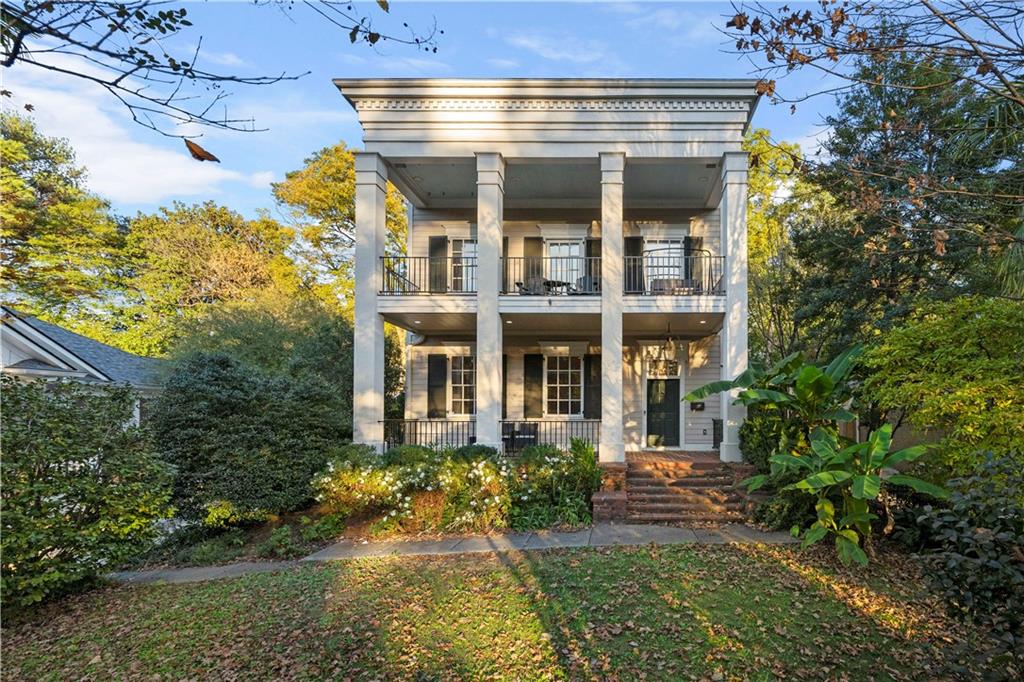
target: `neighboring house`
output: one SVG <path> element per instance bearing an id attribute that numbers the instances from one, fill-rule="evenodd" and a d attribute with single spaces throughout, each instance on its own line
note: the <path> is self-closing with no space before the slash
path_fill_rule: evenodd
<path id="1" fill-rule="evenodd" d="M 747 156 L 740 147 L 757 102 L 753 80 L 510 79 L 502 80 L 341 79 L 334 82 L 356 111 L 364 131 L 364 151 L 356 153 L 355 340 L 354 439 L 381 447 L 398 443 L 457 445 L 474 441 L 511 452 L 536 441 L 567 445 L 569 437 L 583 437 L 597 445 L 601 463 L 623 462 L 627 451 L 658 450 L 719 451 L 722 461 L 740 461 L 738 430 L 746 414 L 724 394 L 692 406 L 680 400 L 686 392 L 714 380 L 734 377 L 747 368 Z M 384 321 L 408 330 L 405 420 L 384 420 Z M 390 180 L 412 205 L 406 256 L 386 254 L 385 191 Z"/>
<path id="2" fill-rule="evenodd" d="M 67 379 L 98 386 L 129 385 L 135 390 L 139 397 L 136 403 L 136 420 L 140 419 L 147 399 L 156 395 L 160 389 L 160 372 L 163 361 L 132 354 L 69 331 L 3 305 L 0 321 L 0 345 L 2 373 L 26 379 Z"/>

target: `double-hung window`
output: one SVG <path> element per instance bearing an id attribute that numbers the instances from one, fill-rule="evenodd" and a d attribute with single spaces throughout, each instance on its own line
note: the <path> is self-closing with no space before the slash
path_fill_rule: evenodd
<path id="1" fill-rule="evenodd" d="M 647 280 L 647 290 L 650 291 L 653 283 L 659 281 L 682 279 L 686 276 L 684 239 L 644 239 L 644 270 Z"/>
<path id="2" fill-rule="evenodd" d="M 451 358 L 451 411 L 453 415 L 475 415 L 475 358 L 471 356 L 456 356 Z"/>
<path id="3" fill-rule="evenodd" d="M 550 240 L 546 242 L 548 261 L 548 267 L 547 278 L 552 281 L 565 283 L 570 286 L 575 286 L 586 273 L 584 256 L 585 252 L 583 240 Z"/>
<path id="4" fill-rule="evenodd" d="M 583 364 L 581 356 L 546 356 L 546 363 L 545 400 L 546 415 L 553 416 L 581 416 L 583 412 Z"/>
<path id="5" fill-rule="evenodd" d="M 453 239 L 451 243 L 452 259 L 452 292 L 476 292 L 477 244 L 476 240 L 470 239 Z"/>

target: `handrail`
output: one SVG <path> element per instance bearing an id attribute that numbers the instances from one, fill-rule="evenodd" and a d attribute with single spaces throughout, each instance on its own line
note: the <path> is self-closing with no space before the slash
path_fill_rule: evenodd
<path id="1" fill-rule="evenodd" d="M 659 255 L 653 250 L 639 256 L 625 256 L 624 261 L 624 290 L 626 294 L 683 296 L 696 295 L 724 295 L 724 257 L 707 255 Z"/>
<path id="2" fill-rule="evenodd" d="M 601 257 L 573 256 L 550 257 L 534 256 L 503 258 L 503 293 L 508 294 L 543 296 L 568 295 L 600 295 L 601 267 Z"/>
<path id="3" fill-rule="evenodd" d="M 458 256 L 453 257 L 409 256 L 381 256 L 382 283 L 381 294 L 392 295 L 444 294 L 471 294 L 477 291 L 477 259 L 473 257 Z"/>
<path id="4" fill-rule="evenodd" d="M 573 439 L 580 439 L 598 448 L 599 442 L 601 419 L 563 419 L 557 420 L 546 419 L 542 420 L 502 420 L 502 438 L 504 452 L 509 455 L 516 454 L 526 447 L 533 445 L 552 445 L 561 449 L 568 449 Z"/>
<path id="5" fill-rule="evenodd" d="M 402 445 L 414 445 L 439 448 L 458 447 L 475 443 L 476 439 L 476 424 L 473 420 L 399 419 L 386 419 L 381 422 L 384 429 L 384 440 L 386 449 Z"/>

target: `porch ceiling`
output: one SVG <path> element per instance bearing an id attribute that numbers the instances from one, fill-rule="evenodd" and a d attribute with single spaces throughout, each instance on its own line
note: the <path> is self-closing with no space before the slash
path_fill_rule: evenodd
<path id="1" fill-rule="evenodd" d="M 430 335 L 447 334 L 461 336 L 467 334 L 475 335 L 476 329 L 476 313 L 459 313 L 451 312 L 433 313 L 411 312 L 392 312 L 383 315 L 385 320 L 401 328 L 421 334 Z"/>
<path id="2" fill-rule="evenodd" d="M 623 334 L 630 336 L 649 336 L 653 338 L 665 338 L 669 333 L 673 336 L 681 336 L 691 338 L 701 338 L 720 331 L 724 320 L 724 313 L 672 313 L 654 314 L 638 313 L 634 314 L 626 313 L 623 317 Z"/>
<path id="3" fill-rule="evenodd" d="M 599 208 L 601 194 L 599 161 L 597 157 L 584 159 L 507 159 L 505 186 L 505 208 Z M 624 181 L 624 203 L 627 208 L 699 208 L 707 206 L 719 175 L 719 158 L 676 158 L 627 160 Z M 474 208 L 476 204 L 476 173 L 475 158 L 412 158 L 388 158 L 391 180 L 417 208 Z"/>
<path id="4" fill-rule="evenodd" d="M 501 314 L 505 337 L 557 338 L 566 340 L 599 337 L 601 333 L 601 314 L 579 313 L 523 313 Z M 669 332 L 673 336 L 700 338 L 720 331 L 724 320 L 723 313 L 624 313 L 623 318 L 623 335 L 631 337 L 664 338 Z M 474 337 L 476 333 L 476 316 L 472 313 L 415 313 L 397 312 L 384 315 L 387 321 L 404 329 L 426 335 L 446 335 L 456 338 Z"/>

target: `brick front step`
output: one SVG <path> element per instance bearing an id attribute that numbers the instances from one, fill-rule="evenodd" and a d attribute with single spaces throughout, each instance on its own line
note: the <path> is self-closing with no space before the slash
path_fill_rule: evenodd
<path id="1" fill-rule="evenodd" d="M 641 487 L 684 488 L 730 488 L 736 483 L 732 477 L 686 477 L 680 478 L 649 476 L 637 476 L 629 475 L 626 480 L 627 488 Z"/>
<path id="2" fill-rule="evenodd" d="M 635 502 L 629 498 L 627 509 L 630 514 L 664 513 L 712 512 L 716 513 L 731 512 L 742 512 L 743 504 L 738 502 L 724 503 L 717 503 L 708 501 L 702 502 Z"/>
<path id="3" fill-rule="evenodd" d="M 744 517 L 739 513 L 722 513 L 700 512 L 674 513 L 635 513 L 631 512 L 626 517 L 627 521 L 635 523 L 647 523 L 668 522 L 700 524 L 705 523 L 725 523 L 742 521 Z"/>
<path id="4" fill-rule="evenodd" d="M 729 494 L 722 491 L 711 489 L 705 492 L 696 492 L 682 490 L 674 492 L 660 492 L 638 491 L 634 489 L 630 489 L 627 496 L 630 504 L 651 503 L 707 503 L 716 504 L 741 503 L 745 501 L 746 497 L 738 494 Z"/>

